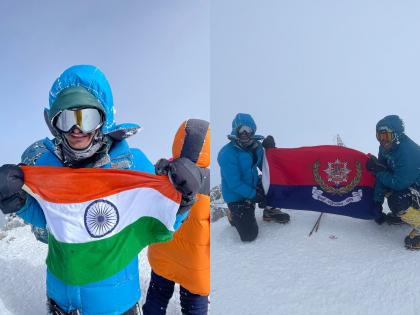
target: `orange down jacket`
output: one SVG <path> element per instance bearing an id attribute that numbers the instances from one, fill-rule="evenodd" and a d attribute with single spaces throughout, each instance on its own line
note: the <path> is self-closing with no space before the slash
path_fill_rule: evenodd
<path id="1" fill-rule="evenodd" d="M 148 253 L 149 262 L 154 272 L 163 277 L 178 283 L 192 293 L 202 295 L 209 295 L 210 289 L 210 204 L 209 189 L 210 187 L 209 176 L 207 176 L 206 183 L 197 196 L 197 200 L 192 207 L 188 216 L 179 229 L 175 232 L 172 240 L 165 243 L 154 244 L 149 246 Z M 204 168 L 208 168 L 210 163 L 210 133 L 209 124 L 207 121 L 196 119 L 189 119 L 180 126 L 175 136 L 172 149 L 173 158 L 186 157 L 195 162 L 197 166 Z"/>

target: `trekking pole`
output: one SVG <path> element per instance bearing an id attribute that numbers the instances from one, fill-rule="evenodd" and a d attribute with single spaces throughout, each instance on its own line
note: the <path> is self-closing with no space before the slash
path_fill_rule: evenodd
<path id="1" fill-rule="evenodd" d="M 318 230 L 319 224 L 322 214 L 323 216 L 323 211 L 319 216 L 310 232 L 308 236 L 310 237 L 316 228 L 316 232 Z"/>
<path id="2" fill-rule="evenodd" d="M 323 215 L 323 212 L 322 212 L 319 217 L 317 226 L 316 227 L 315 232 L 317 232 L 319 228 L 322 215 Z"/>

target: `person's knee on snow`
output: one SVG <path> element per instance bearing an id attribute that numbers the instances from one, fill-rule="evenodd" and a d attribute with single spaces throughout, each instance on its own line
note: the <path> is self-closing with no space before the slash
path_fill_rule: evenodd
<path id="1" fill-rule="evenodd" d="M 234 215 L 235 218 L 234 225 L 237 230 L 240 237 L 241 241 L 245 242 L 249 242 L 253 241 L 257 238 L 259 230 L 258 225 L 256 221 L 255 214 L 255 208 L 251 209 L 247 208 L 240 216 Z"/>
<path id="2" fill-rule="evenodd" d="M 404 222 L 416 229 L 420 228 L 420 212 L 418 200 L 418 191 L 412 188 L 399 192 L 395 192 L 391 194 L 388 198 L 388 203 L 390 210 Z"/>
<path id="3" fill-rule="evenodd" d="M 255 225 L 251 227 L 250 228 L 241 230 L 239 228 L 238 230 L 240 237 L 241 241 L 244 242 L 251 242 L 255 240 L 256 240 L 259 231 L 258 229 L 258 225 Z"/>
<path id="4" fill-rule="evenodd" d="M 409 189 L 407 189 L 403 191 L 396 191 L 390 194 L 387 199 L 389 208 L 393 214 L 400 216 L 410 208 L 412 204 L 412 197 Z"/>
<path id="5" fill-rule="evenodd" d="M 257 238 L 258 234 L 258 225 L 256 221 L 255 214 L 255 204 L 248 200 L 243 202 L 227 203 L 231 214 L 232 225 L 236 228 L 240 237 L 241 241 L 245 242 L 249 242 L 253 241 Z"/>

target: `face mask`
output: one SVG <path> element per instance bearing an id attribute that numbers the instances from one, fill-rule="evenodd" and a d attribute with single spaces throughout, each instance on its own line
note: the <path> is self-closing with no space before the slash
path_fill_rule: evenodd
<path id="1" fill-rule="evenodd" d="M 237 131 L 237 141 L 240 147 L 246 148 L 250 146 L 254 143 L 253 134 L 254 136 L 254 132 L 251 127 L 245 126 L 240 126 Z"/>

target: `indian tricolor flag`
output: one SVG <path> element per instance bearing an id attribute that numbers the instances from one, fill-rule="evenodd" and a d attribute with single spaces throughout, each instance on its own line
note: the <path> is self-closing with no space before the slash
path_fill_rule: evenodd
<path id="1" fill-rule="evenodd" d="M 166 176 L 158 176 L 134 171 L 90 168 L 80 169 L 73 169 L 60 167 L 22 166 L 25 178 L 24 189 L 37 200 L 44 212 L 49 232 L 47 265 L 50 272 L 67 284 L 74 285 L 81 285 L 103 280 L 122 270 L 146 246 L 152 243 L 168 241 L 172 238 L 174 224 L 181 197 Z"/>

